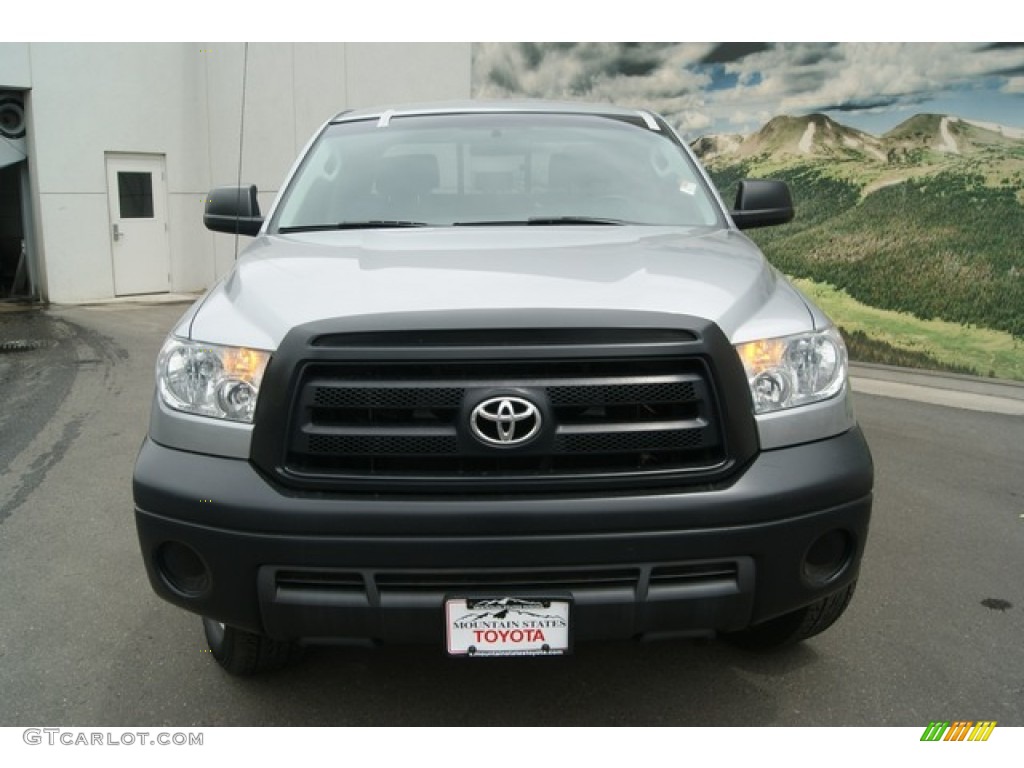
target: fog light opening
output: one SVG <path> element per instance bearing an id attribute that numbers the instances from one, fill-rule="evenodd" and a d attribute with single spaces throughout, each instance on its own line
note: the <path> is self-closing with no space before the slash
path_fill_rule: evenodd
<path id="1" fill-rule="evenodd" d="M 159 573 L 167 585 L 173 590 L 183 596 L 191 598 L 200 596 L 210 588 L 211 576 L 205 563 L 194 549 L 182 543 L 172 541 L 163 543 L 157 551 L 155 560 Z"/>
<path id="2" fill-rule="evenodd" d="M 847 531 L 835 529 L 819 537 L 808 549 L 803 562 L 803 576 L 811 585 L 820 586 L 829 583 L 844 571 L 853 558 L 854 550 L 853 538 Z"/>

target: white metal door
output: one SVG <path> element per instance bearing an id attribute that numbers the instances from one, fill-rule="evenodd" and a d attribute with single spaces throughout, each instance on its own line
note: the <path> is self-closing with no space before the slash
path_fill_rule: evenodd
<path id="1" fill-rule="evenodd" d="M 116 295 L 126 295 L 168 292 L 170 287 L 170 252 L 167 225 L 167 201 L 164 157 L 156 155 L 123 155 L 107 154 L 106 159 L 107 182 L 112 246 L 114 285 Z"/>

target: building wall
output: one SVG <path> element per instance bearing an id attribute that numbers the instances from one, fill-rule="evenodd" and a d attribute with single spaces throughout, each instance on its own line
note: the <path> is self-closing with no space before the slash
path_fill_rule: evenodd
<path id="1" fill-rule="evenodd" d="M 404 101 L 426 101 L 470 97 L 470 44 L 325 44 L 255 43 L 246 48 L 242 43 L 82 44 L 0 43 L 0 85 L 29 89 L 29 153 L 40 241 L 44 296 L 54 302 L 77 302 L 114 296 L 111 231 L 107 207 L 106 152 L 151 153 L 166 156 L 171 266 L 170 291 L 185 292 L 207 288 L 230 268 L 235 256 L 234 237 L 210 233 L 201 225 L 203 198 L 211 186 L 237 183 L 244 72 L 245 90 L 241 182 L 258 184 L 263 209 L 267 209 L 298 152 L 324 121 L 343 108 Z"/>
<path id="2" fill-rule="evenodd" d="M 31 84 L 31 80 L 29 60 L 29 43 L 2 43 L 0 47 L 0 89 L 11 89 L 28 88 Z"/>

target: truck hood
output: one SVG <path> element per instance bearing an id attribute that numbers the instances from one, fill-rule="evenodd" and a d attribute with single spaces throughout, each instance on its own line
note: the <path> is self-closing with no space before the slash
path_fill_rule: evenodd
<path id="1" fill-rule="evenodd" d="M 549 310 L 611 310 L 657 312 L 701 317 L 715 322 L 734 343 L 810 330 L 814 321 L 800 295 L 766 263 L 757 248 L 738 231 L 625 226 L 567 226 L 559 227 L 500 227 L 341 231 L 259 236 L 246 250 L 231 273 L 205 296 L 184 319 L 177 332 L 200 341 L 275 350 L 290 328 L 319 319 L 361 317 L 372 325 L 372 316 L 399 313 L 442 313 L 465 310 L 494 311 L 496 316 L 512 310 L 538 316 Z"/>

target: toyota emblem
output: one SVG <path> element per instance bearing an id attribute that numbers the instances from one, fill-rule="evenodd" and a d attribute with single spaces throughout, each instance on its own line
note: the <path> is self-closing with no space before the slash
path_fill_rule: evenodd
<path id="1" fill-rule="evenodd" d="M 508 396 L 501 396 L 488 399 L 478 404 L 473 410 L 470 417 L 470 424 L 473 434 L 484 444 L 492 446 L 518 446 L 528 441 L 540 431 L 542 420 L 541 412 L 535 404 L 523 398 Z"/>

